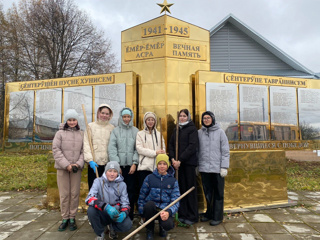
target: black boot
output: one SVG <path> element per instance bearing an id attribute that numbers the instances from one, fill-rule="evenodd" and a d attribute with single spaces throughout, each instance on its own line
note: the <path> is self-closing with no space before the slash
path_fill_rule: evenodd
<path id="1" fill-rule="evenodd" d="M 63 219 L 61 224 L 58 229 L 58 231 L 65 231 L 65 229 L 66 229 L 68 225 L 69 219 Z"/>
<path id="2" fill-rule="evenodd" d="M 162 237 L 166 237 L 167 235 L 167 231 L 164 230 L 162 226 L 159 226 L 159 236 Z"/>
<path id="3" fill-rule="evenodd" d="M 72 231 L 76 230 L 77 229 L 77 225 L 76 224 L 75 219 L 70 219 L 69 222 L 69 230 Z"/>
<path id="4" fill-rule="evenodd" d="M 209 224 L 212 226 L 215 226 L 220 224 L 222 221 L 218 221 L 212 220 L 212 222 L 211 220 Z"/>
<path id="5" fill-rule="evenodd" d="M 151 230 L 147 229 L 147 238 L 145 239 L 150 240 L 154 240 L 154 230 Z"/>

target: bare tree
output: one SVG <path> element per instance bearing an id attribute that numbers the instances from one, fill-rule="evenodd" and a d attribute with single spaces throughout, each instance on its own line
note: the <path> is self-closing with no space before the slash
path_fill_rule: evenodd
<path id="1" fill-rule="evenodd" d="M 299 127 L 301 131 L 303 141 L 304 140 L 313 140 L 319 137 L 320 133 L 320 128 L 315 127 L 311 124 L 304 121 L 303 122 L 299 124 L 301 125 Z"/>
<path id="2" fill-rule="evenodd" d="M 77 8 L 72 0 L 22 0 L 19 5 L 19 9 L 15 8 L 11 9 L 8 15 L 9 23 L 12 28 L 10 32 L 12 42 L 17 42 L 18 46 L 12 54 L 13 59 L 18 59 L 18 63 L 16 63 L 20 76 L 28 76 L 34 79 L 44 79 L 104 73 L 114 72 L 117 63 L 111 49 L 110 41 L 103 36 L 103 32 L 99 31 L 94 27 L 87 14 Z"/>
<path id="3" fill-rule="evenodd" d="M 7 24 L 5 20 L 3 11 L 1 3 L 0 5 L 0 80 L 1 78 L 0 83 L 1 84 L 0 89 L 0 136 L 2 137 L 3 130 L 3 126 L 4 120 L 3 122 L 4 110 L 5 89 L 5 86 L 7 71 L 8 66 L 7 59 L 6 34 L 6 28 Z M 1 142 L 2 138 L 0 141 Z"/>

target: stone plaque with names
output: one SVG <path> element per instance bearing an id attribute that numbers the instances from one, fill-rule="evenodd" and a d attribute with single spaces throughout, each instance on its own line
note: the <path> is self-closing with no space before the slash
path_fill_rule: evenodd
<path id="1" fill-rule="evenodd" d="M 35 127 L 36 136 L 35 141 L 45 142 L 49 142 L 53 140 L 55 134 L 58 130 L 61 122 L 61 111 L 62 93 L 62 89 L 50 89 L 46 90 L 40 90 L 36 92 L 36 116 L 35 120 L 36 128 Z"/>
<path id="2" fill-rule="evenodd" d="M 8 142 L 31 142 L 33 133 L 33 111 L 34 95 L 34 91 L 26 91 L 22 92 L 10 92 L 9 117 L 8 140 Z"/>
<path id="3" fill-rule="evenodd" d="M 212 111 L 215 114 L 216 120 L 220 124 L 222 129 L 226 129 L 230 123 L 234 123 L 237 119 L 237 88 L 236 84 L 230 84 L 210 83 L 206 83 L 206 110 Z"/>
<path id="4" fill-rule="evenodd" d="M 113 111 L 113 117 L 110 122 L 112 124 L 116 126 L 118 125 L 119 114 L 122 108 L 126 106 L 125 84 L 115 84 L 111 85 L 100 85 L 95 87 L 95 109 L 97 110 L 99 106 L 99 105 L 104 103 L 110 105 L 110 106 Z"/>

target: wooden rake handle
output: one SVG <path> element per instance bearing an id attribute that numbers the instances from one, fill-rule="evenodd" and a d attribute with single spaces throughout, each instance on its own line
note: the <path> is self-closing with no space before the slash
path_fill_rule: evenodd
<path id="1" fill-rule="evenodd" d="M 88 124 L 87 119 L 85 108 L 83 103 L 82 105 L 82 108 L 84 116 L 87 132 L 89 144 L 93 159 L 94 163 L 95 162 L 95 158 L 92 142 L 91 133 L 91 129 Z M 99 176 L 97 167 L 95 167 L 96 178 L 99 178 Z"/>
<path id="2" fill-rule="evenodd" d="M 123 239 L 123 240 L 127 240 L 128 239 L 134 235 L 147 225 L 152 221 L 159 216 L 161 212 L 165 211 L 179 201 L 196 188 L 194 186 L 191 188 L 178 198 L 166 207 L 151 218 L 138 228 L 134 231 L 128 235 L 124 238 Z"/>

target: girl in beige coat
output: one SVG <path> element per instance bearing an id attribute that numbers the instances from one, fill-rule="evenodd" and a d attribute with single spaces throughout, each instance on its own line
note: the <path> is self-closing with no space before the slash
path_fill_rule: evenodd
<path id="1" fill-rule="evenodd" d="M 88 173 L 88 180 L 89 190 L 90 190 L 94 180 L 96 177 L 96 166 L 98 171 L 100 178 L 104 172 L 105 166 L 108 161 L 108 150 L 107 150 L 111 133 L 114 128 L 114 126 L 108 122 L 112 119 L 113 112 L 109 105 L 105 104 L 101 104 L 98 109 L 97 114 L 97 119 L 95 122 L 89 123 L 84 135 L 84 160 L 89 164 Z M 92 154 L 89 143 L 88 135 L 88 128 L 91 134 L 91 138 L 93 149 L 93 154 Z"/>
<path id="2" fill-rule="evenodd" d="M 160 141 L 160 132 L 156 129 L 157 123 L 157 118 L 154 112 L 146 112 L 144 116 L 144 129 L 137 133 L 136 142 L 136 148 L 139 155 L 138 171 L 139 181 L 139 189 L 140 189 L 146 176 L 150 174 L 154 171 L 156 167 L 155 161 L 157 154 L 165 154 L 165 143 L 163 137 Z M 163 149 L 161 149 L 161 141 L 162 139 Z"/>
<path id="3" fill-rule="evenodd" d="M 68 109 L 65 115 L 66 123 L 60 124 L 60 129 L 55 135 L 52 145 L 52 150 L 55 161 L 54 167 L 57 169 L 57 182 L 59 191 L 61 215 L 63 219 L 61 224 L 58 229 L 58 231 L 63 231 L 67 228 L 68 224 L 71 231 L 78 229 L 75 222 L 75 218 L 79 204 L 79 200 L 81 176 L 81 171 L 84 165 L 83 154 L 83 139 L 78 122 L 79 117 L 75 109 Z"/>

